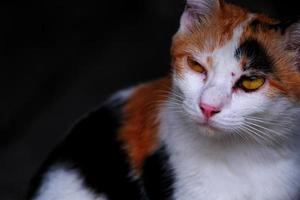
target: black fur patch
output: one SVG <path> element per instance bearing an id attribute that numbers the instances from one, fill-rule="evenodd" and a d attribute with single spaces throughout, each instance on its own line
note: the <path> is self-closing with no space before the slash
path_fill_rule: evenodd
<path id="1" fill-rule="evenodd" d="M 139 200 L 148 199 L 144 196 L 142 186 L 139 180 L 132 180 L 130 176 L 131 170 L 126 153 L 123 151 L 122 146 L 116 139 L 116 134 L 122 122 L 122 118 L 121 107 L 115 108 L 104 106 L 79 122 L 66 139 L 49 158 L 43 166 L 40 172 L 34 181 L 28 199 L 30 199 L 36 192 L 41 183 L 43 175 L 46 173 L 50 166 L 54 165 L 56 163 L 66 163 L 73 168 L 79 171 L 84 179 L 86 186 L 92 190 L 99 194 L 105 194 L 109 200 L 118 200 L 122 199 Z"/>
<path id="2" fill-rule="evenodd" d="M 257 19 L 253 20 L 250 24 L 250 28 L 251 27 L 253 31 L 256 31 L 260 29 L 267 30 L 271 30 L 280 31 L 282 35 L 283 34 L 284 34 L 289 27 L 293 24 L 297 22 L 300 19 L 296 18 L 291 19 L 287 20 L 286 20 L 282 22 L 274 24 L 270 24 L 270 23 L 263 22 Z"/>
<path id="3" fill-rule="evenodd" d="M 244 70 L 250 70 L 263 73 L 268 74 L 273 72 L 273 62 L 270 56 L 268 55 L 266 50 L 257 40 L 253 39 L 248 39 L 240 45 L 240 47 L 236 50 L 235 55 L 235 57 L 239 59 L 243 56 L 246 56 L 251 62 L 244 66 Z"/>
<path id="4" fill-rule="evenodd" d="M 250 23 L 250 27 L 251 27 L 253 31 L 257 31 L 259 29 L 271 30 L 273 29 L 277 31 L 280 30 L 280 24 L 272 24 L 260 21 L 261 20 L 256 19 L 254 20 Z"/>
<path id="5" fill-rule="evenodd" d="M 150 200 L 171 200 L 173 192 L 174 174 L 172 169 L 169 165 L 169 158 L 164 148 L 162 147 L 161 149 L 157 151 L 157 152 L 147 159 L 144 165 L 142 179 L 145 186 L 145 191 Z"/>

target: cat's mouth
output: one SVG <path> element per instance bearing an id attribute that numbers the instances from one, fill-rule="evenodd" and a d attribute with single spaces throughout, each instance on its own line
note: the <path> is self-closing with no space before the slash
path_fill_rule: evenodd
<path id="1" fill-rule="evenodd" d="M 199 113 L 194 112 L 189 109 L 189 106 L 186 106 L 186 104 L 184 104 L 185 111 L 188 115 L 189 116 L 189 120 L 187 121 L 190 121 L 196 125 L 201 133 L 205 132 L 203 133 L 206 135 L 214 135 L 218 134 L 218 135 L 222 132 L 226 132 L 226 130 L 221 126 L 219 126 L 217 122 L 212 118 L 207 119 L 199 114 Z"/>

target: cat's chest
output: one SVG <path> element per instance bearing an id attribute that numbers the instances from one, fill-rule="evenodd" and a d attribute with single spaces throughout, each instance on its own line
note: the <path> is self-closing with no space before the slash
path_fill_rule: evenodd
<path id="1" fill-rule="evenodd" d="M 175 172 L 174 197 L 175 200 L 264 200 L 294 200 L 297 192 L 298 185 L 294 185 L 299 176 L 297 169 L 298 163 L 293 158 L 278 158 L 277 155 L 273 155 L 269 152 L 260 152 L 261 149 L 249 149 L 250 153 L 241 149 L 236 149 L 233 151 L 219 149 L 208 145 L 207 143 L 202 143 L 195 138 L 185 138 L 178 135 L 173 137 L 171 135 L 167 140 L 167 147 L 170 154 L 170 163 Z M 270 155 L 265 158 L 262 154 Z M 256 154 L 258 158 L 252 157 Z"/>
<path id="2" fill-rule="evenodd" d="M 197 200 L 277 200 L 289 200 L 288 196 L 294 193 L 286 185 L 291 179 L 286 177 L 284 173 L 292 169 L 290 162 L 275 164 L 272 166 L 247 165 L 247 163 L 226 163 L 226 161 L 216 161 L 208 159 L 204 157 L 194 161 L 192 155 L 188 160 L 178 155 L 170 159 L 176 175 L 174 187 L 175 188 L 174 199 L 179 200 L 188 200 L 192 199 Z"/>

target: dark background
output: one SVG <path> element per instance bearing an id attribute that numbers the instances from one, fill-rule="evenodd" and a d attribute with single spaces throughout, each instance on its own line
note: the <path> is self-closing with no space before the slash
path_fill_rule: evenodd
<path id="1" fill-rule="evenodd" d="M 0 200 L 14 200 L 21 199 L 28 186 L 30 179 L 48 153 L 63 137 L 72 124 L 81 116 L 92 108 L 96 106 L 110 94 L 122 88 L 166 75 L 170 69 L 170 61 L 169 50 L 172 36 L 178 27 L 179 18 L 184 6 L 183 0 L 134 0 L 128 1 L 118 0 L 44 0 L 26 1 L 22 0 L 0 3 L 0 95 Z M 291 0 L 268 0 L 264 1 L 254 0 L 241 1 L 235 0 L 240 4 L 257 11 L 265 12 L 275 17 L 284 18 L 294 17 L 300 14 L 299 6 Z"/>

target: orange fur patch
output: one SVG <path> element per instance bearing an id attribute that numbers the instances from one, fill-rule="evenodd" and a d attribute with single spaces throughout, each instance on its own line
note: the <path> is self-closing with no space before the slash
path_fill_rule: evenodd
<path id="1" fill-rule="evenodd" d="M 294 66 L 292 65 L 281 65 L 279 66 L 278 67 L 278 71 L 277 73 L 280 78 L 280 82 L 281 82 L 280 86 L 285 90 L 287 95 L 292 98 L 300 102 L 300 72 L 294 69 L 293 70 Z M 290 70 L 289 68 L 290 66 Z"/>
<path id="2" fill-rule="evenodd" d="M 287 94 L 287 92 L 285 88 L 280 85 L 281 84 L 274 80 L 269 80 L 270 86 L 274 88 L 275 88 L 281 92 L 285 94 Z"/>
<path id="3" fill-rule="evenodd" d="M 207 61 L 207 66 L 210 70 L 212 68 L 213 62 L 213 58 L 210 56 L 208 56 L 207 59 L 206 63 Z"/>
<path id="4" fill-rule="evenodd" d="M 123 112 L 125 117 L 124 124 L 121 128 L 119 132 L 119 138 L 124 145 L 124 147 L 128 154 L 130 159 L 131 163 L 136 171 L 137 175 L 140 174 L 145 158 L 150 155 L 155 150 L 157 146 L 158 132 L 159 121 L 158 117 L 160 105 L 166 100 L 170 92 L 171 84 L 171 77 L 166 77 L 166 78 L 159 80 L 140 86 L 134 94 L 130 98 L 128 102 L 124 107 Z"/>

